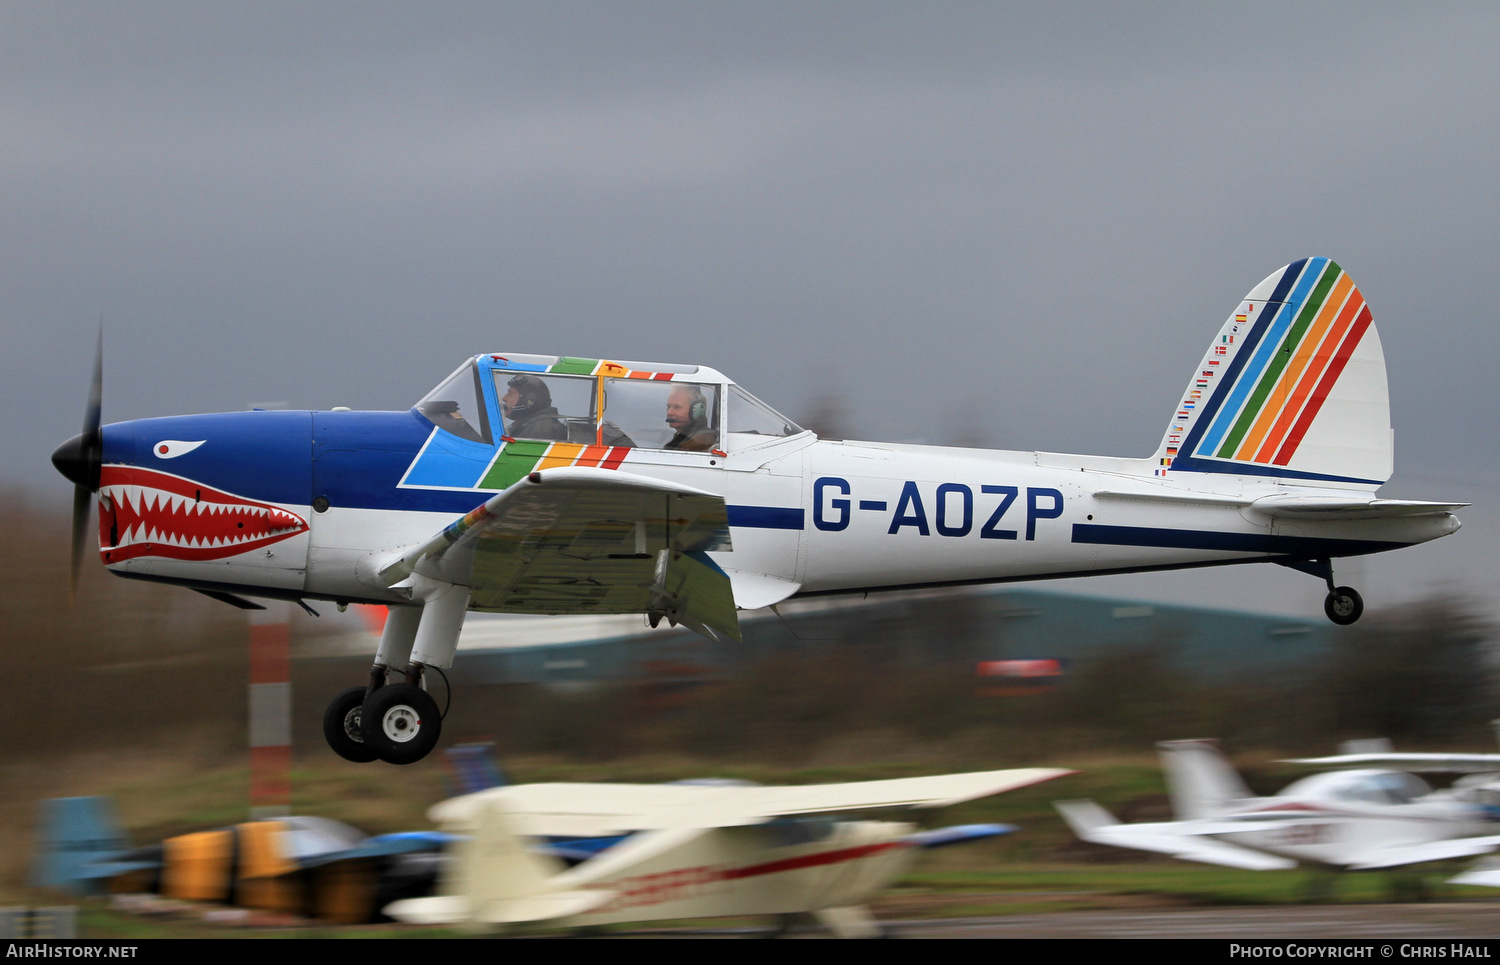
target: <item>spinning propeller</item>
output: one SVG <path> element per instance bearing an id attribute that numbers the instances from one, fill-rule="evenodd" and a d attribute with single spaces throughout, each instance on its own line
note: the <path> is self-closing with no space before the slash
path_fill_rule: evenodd
<path id="1" fill-rule="evenodd" d="M 96 346 L 96 355 L 82 432 L 58 447 L 50 458 L 60 473 L 75 484 L 72 520 L 71 591 L 76 591 L 84 540 L 89 520 L 92 495 L 99 487 L 102 458 L 101 408 L 102 390 L 102 323 Z"/>

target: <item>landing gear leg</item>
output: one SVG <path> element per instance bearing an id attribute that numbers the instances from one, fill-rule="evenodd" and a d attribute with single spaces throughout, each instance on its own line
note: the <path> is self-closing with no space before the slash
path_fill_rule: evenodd
<path id="1" fill-rule="evenodd" d="M 1276 560 L 1280 564 L 1323 579 L 1329 590 L 1324 602 L 1325 615 L 1335 624 L 1345 626 L 1355 623 L 1363 613 L 1364 606 L 1360 594 L 1350 586 L 1335 586 L 1331 562 L 1327 557 L 1316 560 Z"/>
<path id="2" fill-rule="evenodd" d="M 371 691 L 364 700 L 361 716 L 361 734 L 365 742 L 383 762 L 405 765 L 420 761 L 436 746 L 441 732 L 442 716 L 433 700 L 422 686 L 426 667 L 442 668 L 451 666 L 470 595 L 468 588 L 416 578 L 422 608 L 407 619 L 414 631 L 406 640 L 407 669 L 402 683 L 388 683 Z M 384 635 L 376 668 L 393 666 L 395 646 L 388 651 Z M 397 614 L 394 607 L 386 627 Z"/>
<path id="3" fill-rule="evenodd" d="M 423 608 L 415 606 L 393 606 L 388 608 L 386 620 L 370 675 L 367 697 L 373 694 L 385 684 L 388 671 L 392 667 L 400 667 L 409 660 L 423 614 Z"/>

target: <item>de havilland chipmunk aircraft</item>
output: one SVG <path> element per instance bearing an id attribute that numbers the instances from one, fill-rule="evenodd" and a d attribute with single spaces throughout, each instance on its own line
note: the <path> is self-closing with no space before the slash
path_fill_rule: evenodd
<path id="1" fill-rule="evenodd" d="M 416 761 L 436 744 L 441 715 L 423 687 L 425 669 L 450 667 L 466 610 L 543 614 L 639 613 L 715 637 L 739 638 L 737 610 L 771 606 L 792 596 L 1104 574 L 1268 561 L 1313 574 L 1330 587 L 1324 610 L 1337 623 L 1353 623 L 1364 607 L 1355 590 L 1334 585 L 1331 559 L 1410 546 L 1455 532 L 1457 503 L 1377 498 L 1393 467 L 1385 362 L 1368 306 L 1347 274 L 1327 258 L 1307 258 L 1277 271 L 1252 289 L 1219 329 L 1175 407 L 1156 452 L 1143 459 L 819 440 L 711 368 L 508 353 L 473 356 L 407 412 L 257 411 L 150 419 L 100 426 L 98 361 L 83 432 L 53 453 L 55 466 L 75 484 L 75 575 L 92 492 L 99 497 L 99 557 L 115 574 L 182 585 L 242 607 L 259 597 L 389 606 L 369 683 L 336 696 L 324 719 L 329 744 L 348 760 Z"/>
<path id="2" fill-rule="evenodd" d="M 1254 797 L 1221 753 L 1208 741 L 1182 741 L 1159 744 L 1175 821 L 1122 824 L 1091 800 L 1054 803 L 1078 838 L 1094 843 L 1168 854 L 1183 860 L 1254 870 L 1289 869 L 1301 862 L 1344 870 L 1368 870 L 1481 855 L 1500 847 L 1493 811 L 1460 789 L 1436 791 L 1407 770 L 1357 769 L 1322 773 L 1298 780 L 1272 797 Z"/>

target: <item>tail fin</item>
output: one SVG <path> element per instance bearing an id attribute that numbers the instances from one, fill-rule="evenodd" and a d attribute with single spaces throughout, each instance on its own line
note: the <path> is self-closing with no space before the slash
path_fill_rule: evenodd
<path id="1" fill-rule="evenodd" d="M 1204 741 L 1174 741 L 1159 743 L 1158 748 L 1166 775 L 1174 815 L 1177 820 L 1191 820 L 1213 817 L 1225 811 L 1231 804 L 1254 796 L 1221 752 L 1211 743 Z"/>
<path id="2" fill-rule="evenodd" d="M 1392 470 L 1392 439 L 1386 371 L 1382 347 L 1363 296 L 1340 266 L 1326 258 L 1307 258 L 1288 265 L 1256 285 L 1226 321 L 1188 384 L 1155 457 L 1156 473 L 1191 471 L 1275 477 L 1292 481 L 1324 482 L 1373 490 L 1388 479 Z"/>
<path id="3" fill-rule="evenodd" d="M 98 876 L 90 873 L 90 866 L 129 850 L 130 844 L 120 828 L 111 800 L 103 797 L 74 797 L 45 800 L 39 806 L 36 863 L 32 880 L 34 885 L 85 893 L 98 889 Z"/>
<path id="4" fill-rule="evenodd" d="M 615 892 L 605 889 L 569 890 L 558 882 L 565 869 L 563 863 L 531 848 L 516 832 L 503 801 L 493 800 L 481 804 L 471 836 L 458 844 L 453 863 L 443 883 L 441 896 L 400 900 L 384 907 L 385 913 L 399 920 L 426 923 L 469 921 L 492 925 L 504 925 L 560 918 L 585 913 L 615 898 Z"/>
<path id="5" fill-rule="evenodd" d="M 494 801 L 481 811 L 477 826 L 469 840 L 459 845 L 452 890 L 469 897 L 477 912 L 494 903 L 504 904 L 548 894 L 556 890 L 551 881 L 564 870 L 562 863 L 534 851 L 515 833 L 508 813 L 502 803 Z"/>

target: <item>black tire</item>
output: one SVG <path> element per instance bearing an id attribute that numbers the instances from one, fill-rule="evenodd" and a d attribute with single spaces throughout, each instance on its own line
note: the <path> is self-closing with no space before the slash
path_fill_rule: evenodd
<path id="1" fill-rule="evenodd" d="M 424 758 L 435 746 L 440 736 L 441 716 L 434 700 L 422 689 L 405 683 L 388 685 L 379 689 L 364 703 L 362 713 L 362 731 L 365 745 L 371 748 L 380 759 L 388 763 L 402 765 L 414 763 Z"/>
<path id="2" fill-rule="evenodd" d="M 1325 599 L 1325 613 L 1332 622 L 1341 626 L 1351 625 L 1359 619 L 1363 611 L 1363 601 L 1359 594 L 1352 587 L 1338 587 L 1329 593 Z"/>
<path id="3" fill-rule="evenodd" d="M 364 742 L 361 723 L 361 713 L 367 687 L 349 688 L 336 696 L 326 709 L 323 721 L 323 732 L 329 747 L 340 757 L 355 763 L 366 763 L 378 759 L 375 751 Z"/>

